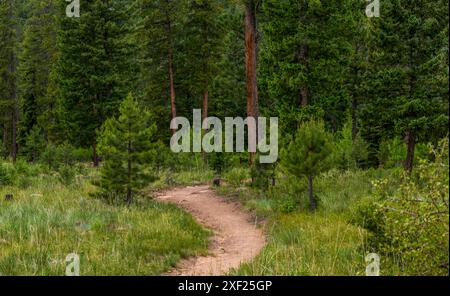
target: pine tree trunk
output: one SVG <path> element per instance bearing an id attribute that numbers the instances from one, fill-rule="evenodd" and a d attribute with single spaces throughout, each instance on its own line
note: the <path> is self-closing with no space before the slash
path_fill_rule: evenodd
<path id="1" fill-rule="evenodd" d="M 176 96 L 174 82 L 173 60 L 173 53 L 172 49 L 169 49 L 169 75 L 170 91 L 170 95 L 171 109 L 172 119 L 174 119 L 177 117 L 176 108 L 175 101 L 176 103 Z M 175 132 L 175 130 L 172 131 Z"/>
<path id="2" fill-rule="evenodd" d="M 97 150 L 97 146 L 96 139 L 94 139 L 94 141 L 92 145 L 93 151 L 93 165 L 94 167 L 98 167 L 99 165 L 99 160 Z"/>
<path id="3" fill-rule="evenodd" d="M 296 54 L 296 58 L 298 62 L 306 66 L 305 68 L 307 68 L 307 64 L 308 46 L 304 44 L 302 44 Z M 303 107 L 308 106 L 309 102 L 309 91 L 307 86 L 303 85 L 301 87 L 300 85 L 299 98 L 299 105 Z"/>
<path id="4" fill-rule="evenodd" d="M 169 79 L 170 95 L 171 109 L 172 119 L 175 119 L 177 117 L 176 106 L 176 95 L 174 83 L 174 71 L 173 67 L 174 63 L 174 57 L 172 37 L 172 23 L 168 12 L 166 12 L 166 27 L 168 39 L 168 73 Z M 171 130 L 174 134 L 177 130 Z"/>
<path id="5" fill-rule="evenodd" d="M 258 90 L 257 86 L 256 57 L 257 51 L 256 33 L 257 35 L 256 19 L 255 4 L 253 0 L 248 0 L 246 5 L 245 22 L 245 50 L 246 72 L 247 107 L 247 113 L 248 117 L 253 117 L 256 119 L 258 116 Z M 256 132 L 251 136 L 258 139 L 257 130 L 257 126 L 252 128 L 249 124 L 249 132 Z M 252 165 L 255 153 L 250 153 L 249 165 Z"/>
<path id="6" fill-rule="evenodd" d="M 405 140 L 407 147 L 407 154 L 406 159 L 404 163 L 404 169 L 410 174 L 411 174 L 413 167 L 414 156 L 416 140 L 415 137 L 414 132 L 410 131 L 409 130 L 406 134 Z"/>
<path id="7" fill-rule="evenodd" d="M 310 207 L 311 211 L 315 211 L 316 209 L 316 205 L 313 192 L 313 177 L 314 176 L 310 175 L 308 177 L 308 188 L 310 203 Z"/>
<path id="8" fill-rule="evenodd" d="M 209 98 L 209 94 L 208 90 L 205 90 L 203 94 L 202 114 L 202 123 L 207 119 L 208 115 L 208 108 Z M 202 148 L 202 158 L 204 163 L 206 164 L 207 160 L 206 153 L 205 153 Z"/>

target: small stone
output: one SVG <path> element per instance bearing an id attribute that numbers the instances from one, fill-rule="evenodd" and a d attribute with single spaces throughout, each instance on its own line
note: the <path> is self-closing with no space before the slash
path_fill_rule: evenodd
<path id="1" fill-rule="evenodd" d="M 221 181 L 220 176 L 215 176 L 217 177 L 214 177 L 213 181 L 213 185 L 218 187 L 219 185 L 220 187 Z"/>
<path id="2" fill-rule="evenodd" d="M 13 194 L 6 194 L 5 196 L 5 200 L 8 201 L 12 201 L 13 199 Z"/>

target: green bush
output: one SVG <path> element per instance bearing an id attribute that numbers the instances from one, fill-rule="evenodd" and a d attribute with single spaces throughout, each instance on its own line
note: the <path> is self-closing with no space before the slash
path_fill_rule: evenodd
<path id="1" fill-rule="evenodd" d="M 224 178 L 229 184 L 235 188 L 239 188 L 243 185 L 245 180 L 249 178 L 250 176 L 249 170 L 246 168 L 241 168 L 243 167 L 238 168 L 236 167 L 228 171 L 224 174 Z"/>
<path id="2" fill-rule="evenodd" d="M 448 154 L 448 139 L 444 139 L 437 148 L 430 147 L 430 153 L 435 154 L 435 161 L 421 160 L 411 177 L 406 174 L 402 176 L 400 185 L 391 193 L 389 189 L 393 180 L 382 180 L 374 182 L 376 196 L 374 202 L 361 207 L 361 216 L 364 220 L 358 222 L 371 231 L 372 238 L 369 242 L 369 247 L 378 253 L 385 256 L 385 268 L 391 271 L 396 270 L 405 275 L 448 275 L 449 271 L 449 195 Z"/>
<path id="3" fill-rule="evenodd" d="M 402 167 L 404 162 L 406 158 L 406 147 L 405 143 L 398 138 L 393 138 L 395 139 L 386 140 L 381 143 L 378 155 L 381 165 L 386 168 Z M 426 159 L 430 157 L 429 150 L 426 144 L 418 143 L 415 148 L 415 156 L 414 161 L 416 162 L 422 159 Z"/>
<path id="4" fill-rule="evenodd" d="M 0 162 L 0 185 L 4 186 L 13 185 L 14 181 L 16 177 L 16 171 L 13 165 L 9 163 L 4 163 Z"/>
<path id="5" fill-rule="evenodd" d="M 66 186 L 72 184 L 78 171 L 76 167 L 68 165 L 61 165 L 58 169 L 58 174 L 60 182 Z"/>
<path id="6" fill-rule="evenodd" d="M 368 145 L 360 135 L 358 134 L 355 139 L 352 139 L 352 130 L 351 126 L 348 122 L 339 134 L 338 139 L 334 147 L 332 156 L 333 162 L 337 168 L 345 170 L 351 169 L 355 169 L 359 167 L 363 167 L 366 165 L 368 158 Z"/>

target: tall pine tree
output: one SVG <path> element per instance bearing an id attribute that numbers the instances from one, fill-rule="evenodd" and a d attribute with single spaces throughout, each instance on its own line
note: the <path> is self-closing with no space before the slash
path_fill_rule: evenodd
<path id="1" fill-rule="evenodd" d="M 96 131 L 106 119 L 116 113 L 121 100 L 127 91 L 127 73 L 130 68 L 126 66 L 129 59 L 126 43 L 127 30 L 126 21 L 126 11 L 122 5 L 124 1 L 102 0 L 84 2 L 80 18 L 61 17 L 58 35 L 58 47 L 60 51 L 60 56 L 58 68 L 58 93 L 61 97 L 65 112 L 64 117 L 70 139 L 73 144 L 77 146 L 87 147 L 91 146 L 93 151 L 93 160 L 94 166 L 98 166 L 97 142 Z"/>

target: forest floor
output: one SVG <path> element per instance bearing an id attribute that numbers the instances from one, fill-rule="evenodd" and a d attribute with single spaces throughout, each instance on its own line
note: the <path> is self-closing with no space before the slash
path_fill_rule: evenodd
<path id="1" fill-rule="evenodd" d="M 169 190 L 169 191 L 158 193 L 157 200 L 176 204 L 190 213 L 199 223 L 213 231 L 209 248 L 208 254 L 204 256 L 192 257 L 181 260 L 174 269 L 170 270 L 166 275 L 222 275 L 227 273 L 231 270 L 239 267 L 241 263 L 248 262 L 258 255 L 264 246 L 266 241 L 263 231 L 259 228 L 248 213 L 242 211 L 238 203 L 228 201 L 216 195 L 207 185 L 202 186 L 191 186 Z"/>

